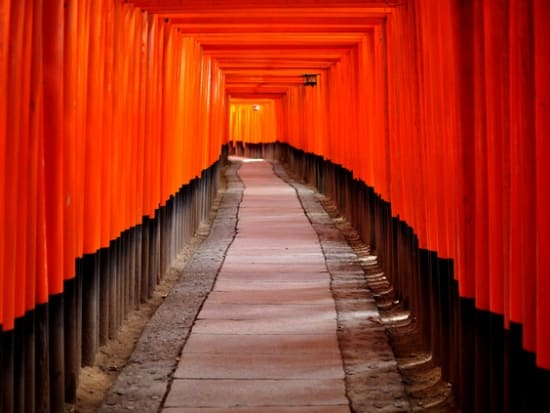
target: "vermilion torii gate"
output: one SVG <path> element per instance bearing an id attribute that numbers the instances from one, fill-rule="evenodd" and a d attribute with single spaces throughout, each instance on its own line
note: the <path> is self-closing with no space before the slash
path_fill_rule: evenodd
<path id="1" fill-rule="evenodd" d="M 0 5 L 0 258 L 1 389 L 3 411 L 59 411 L 65 399 L 73 399 L 81 363 L 92 364 L 99 345 L 115 333 L 127 312 L 148 297 L 171 259 L 205 215 L 216 189 L 219 162 L 234 144 L 277 145 L 314 181 L 337 196 L 349 185 L 362 185 L 365 197 L 340 199 L 367 240 L 381 251 L 397 291 L 418 313 L 428 342 L 452 381 L 460 377 L 465 409 L 508 406 L 509 399 L 471 393 L 486 382 L 491 394 L 509 394 L 524 401 L 527 389 L 513 387 L 524 378 L 536 394 L 550 371 L 550 238 L 550 191 L 547 180 L 550 175 L 550 51 L 548 47 L 550 4 L 544 0 L 272 0 L 3 0 Z M 411 254 L 414 271 L 397 259 L 404 250 Z M 303 74 L 316 74 L 316 87 L 303 86 Z M 453 351 L 461 353 L 452 363 L 447 361 Z M 508 373 L 517 371 L 524 375 L 518 379 Z M 423 274 L 432 281 L 422 285 Z"/>

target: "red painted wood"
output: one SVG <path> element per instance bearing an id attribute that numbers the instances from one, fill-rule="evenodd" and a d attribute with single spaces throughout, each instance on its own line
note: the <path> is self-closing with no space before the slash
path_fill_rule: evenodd
<path id="1" fill-rule="evenodd" d="M 548 327 L 550 320 L 550 272 L 547 264 L 550 257 L 550 242 L 547 236 L 550 226 L 550 216 L 548 212 L 550 207 L 550 189 L 546 181 L 550 175 L 550 76 L 550 52 L 546 42 L 550 33 L 550 27 L 547 23 L 550 16 L 550 4 L 544 1 L 536 0 L 533 5 L 535 102 L 535 128 L 536 196 L 536 266 L 536 337 L 537 365 L 546 368 L 550 368 L 550 331 Z"/>
<path id="2" fill-rule="evenodd" d="M 74 259 L 103 248 L 154 211 L 219 158 L 221 144 L 232 141 L 263 143 L 279 140 L 343 166 L 390 203 L 393 213 L 412 227 L 422 248 L 437 252 L 439 257 L 452 259 L 461 297 L 475 298 L 475 306 L 523 325 L 523 348 L 536 352 L 539 365 L 550 369 L 548 321 L 549 309 L 546 229 L 547 131 L 548 60 L 546 43 L 548 6 L 541 0 L 481 0 L 461 1 L 410 0 L 391 7 L 385 1 L 333 0 L 260 1 L 250 0 L 137 0 L 126 2 L 115 0 L 64 2 L 53 0 L 45 2 L 2 0 L 0 13 L 0 214 L 4 230 L 0 240 L 0 324 L 10 330 L 15 319 L 62 290 L 64 281 L 75 276 Z M 317 73 L 317 87 L 303 87 L 303 73 Z M 250 107 L 258 101 L 268 109 L 257 114 Z"/>

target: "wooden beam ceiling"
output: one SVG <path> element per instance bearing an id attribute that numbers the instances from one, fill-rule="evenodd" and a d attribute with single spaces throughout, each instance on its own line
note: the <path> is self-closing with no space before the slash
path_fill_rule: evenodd
<path id="1" fill-rule="evenodd" d="M 284 96 L 290 87 L 300 87 L 304 73 L 319 73 L 335 64 L 345 55 L 349 54 L 365 36 L 372 36 L 374 28 L 382 24 L 396 2 L 392 0 L 171 0 L 130 0 L 137 6 L 168 19 L 169 23 L 176 26 L 182 35 L 194 37 L 205 53 L 217 61 L 217 66 L 225 75 L 226 93 L 253 96 Z"/>

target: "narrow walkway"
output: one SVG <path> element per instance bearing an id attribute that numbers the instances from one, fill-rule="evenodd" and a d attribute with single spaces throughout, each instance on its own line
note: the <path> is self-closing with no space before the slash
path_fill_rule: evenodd
<path id="1" fill-rule="evenodd" d="M 330 288 L 330 278 L 317 235 L 305 214 L 294 189 L 273 174 L 271 163 L 263 162 L 244 162 L 238 173 L 245 187 L 238 214 L 237 234 L 226 254 L 213 290 L 206 299 L 185 345 L 164 405 L 164 413 L 211 412 L 318 412 L 337 413 L 350 411 L 345 389 L 343 364 L 337 340 L 337 316 Z"/>
<path id="2" fill-rule="evenodd" d="M 214 211 L 215 216 L 205 239 L 189 260 L 178 258 L 170 270 L 179 274 L 177 282 L 146 326 L 133 352 L 97 413 L 126 413 L 130 410 L 146 413 L 286 412 L 329 413 L 400 413 L 412 411 L 403 383 L 373 296 L 367 285 L 366 273 L 379 274 L 376 257 L 364 252 L 360 258 L 347 241 L 358 237 L 341 219 L 329 216 L 323 205 L 326 200 L 321 194 L 289 177 L 280 163 L 233 158 L 224 169 L 227 187 Z"/>

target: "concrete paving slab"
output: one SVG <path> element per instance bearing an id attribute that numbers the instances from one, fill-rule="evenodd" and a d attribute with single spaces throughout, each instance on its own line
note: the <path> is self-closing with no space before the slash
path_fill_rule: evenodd
<path id="1" fill-rule="evenodd" d="M 285 261 L 277 263 L 277 265 L 266 263 L 261 263 L 259 262 L 246 264 L 246 272 L 254 273 L 255 272 L 272 272 L 276 271 L 281 272 L 291 272 L 298 273 L 307 272 L 324 273 L 328 279 L 329 277 L 327 268 L 324 263 L 312 263 L 288 262 Z M 236 272 L 243 273 L 243 266 L 238 263 L 232 263 L 225 261 L 220 272 Z"/>
<path id="2" fill-rule="evenodd" d="M 246 212 L 251 215 L 259 214 L 267 218 L 271 217 L 275 217 L 286 216 L 290 214 L 298 216 L 305 216 L 304 210 L 298 202 L 294 207 L 287 208 L 282 208 L 278 205 L 273 206 L 255 207 L 248 207 Z"/>
<path id="3" fill-rule="evenodd" d="M 274 222 L 264 219 L 259 219 L 259 217 L 238 219 L 237 230 L 247 229 L 268 235 L 273 231 L 278 231 L 289 236 L 298 235 L 303 235 L 300 230 L 305 230 L 307 235 L 315 234 L 305 217 L 296 217 L 292 215 L 288 215 L 286 220 L 281 219 Z"/>
<path id="4" fill-rule="evenodd" d="M 282 220 L 275 222 L 268 222 L 264 220 L 251 220 L 239 221 L 237 228 L 238 234 L 247 233 L 251 235 L 256 234 L 263 235 L 265 240 L 271 236 L 276 235 L 281 238 L 277 241 L 284 239 L 302 239 L 307 236 L 307 239 L 313 241 L 315 238 L 315 233 L 311 231 L 311 227 L 307 228 L 304 224 L 303 219 L 299 219 L 292 222 L 283 222 Z"/>
<path id="5" fill-rule="evenodd" d="M 248 196 L 261 195 L 267 195 L 274 196 L 274 192 L 278 195 L 292 195 L 293 189 L 281 182 L 276 181 L 272 181 L 268 184 L 266 184 L 266 177 L 269 178 L 269 174 L 265 174 L 260 178 L 259 176 L 255 176 L 248 174 L 247 178 L 248 184 L 246 192 Z M 252 183 L 258 185 L 249 185 Z"/>
<path id="6" fill-rule="evenodd" d="M 247 196 L 242 202 L 239 207 L 240 209 L 255 208 L 259 208 L 263 207 L 267 208 L 271 208 L 275 205 L 278 205 L 282 210 L 289 209 L 295 209 L 300 207 L 300 204 L 293 200 L 289 201 L 285 200 L 280 196 L 261 196 L 249 197 Z"/>
<path id="7" fill-rule="evenodd" d="M 243 271 L 243 265 L 235 263 L 230 264 L 225 261 L 220 273 L 238 273 L 242 274 L 247 273 L 267 273 L 274 272 L 292 274 L 307 274 L 311 273 L 320 274 L 324 274 L 329 279 L 329 274 L 325 264 L 312 264 L 290 263 L 280 263 L 275 266 L 275 265 L 263 263 L 249 263 L 246 267 L 246 271 Z"/>
<path id="8" fill-rule="evenodd" d="M 329 289 L 330 285 L 330 280 L 313 280 L 305 281 L 285 280 L 277 279 L 276 281 L 264 280 L 260 281 L 252 280 L 253 281 L 235 279 L 229 276 L 225 276 L 218 279 L 214 288 L 217 291 L 231 291 L 260 290 L 275 291 L 279 289 L 291 289 L 295 290 L 315 288 L 325 288 Z"/>
<path id="9" fill-rule="evenodd" d="M 281 289 L 270 291 L 261 290 L 251 291 L 212 291 L 207 299 L 212 302 L 229 303 L 269 304 L 313 304 L 334 303 L 329 289 L 324 288 L 314 287 L 315 288 L 302 289 L 298 290 L 292 289 Z"/>
<path id="10" fill-rule="evenodd" d="M 339 406 L 334 405 L 330 406 L 284 406 L 270 407 L 266 406 L 222 408 L 187 408 L 183 407 L 163 409 L 163 413 L 349 413 L 350 411 L 348 405 L 341 405 Z"/>
<path id="11" fill-rule="evenodd" d="M 286 242 L 299 241 L 316 242 L 315 234 L 303 231 L 304 232 L 297 232 L 293 230 L 292 231 L 286 228 L 279 228 L 279 229 L 270 231 L 268 236 L 262 229 L 241 227 L 238 230 L 239 235 L 244 236 L 256 242 L 260 245 L 263 243 L 267 236 L 272 237 L 276 237 L 280 240 L 280 245 L 284 245 Z"/>
<path id="12" fill-rule="evenodd" d="M 336 322 L 332 314 L 330 320 L 328 317 L 310 318 L 303 318 L 298 316 L 293 318 L 282 318 L 280 317 L 257 319 L 225 320 L 211 319 L 201 319 L 197 320 L 191 333 L 227 334 L 326 334 L 336 330 Z"/>
<path id="13" fill-rule="evenodd" d="M 307 282 L 315 283 L 320 282 L 325 282 L 330 283 L 326 272 L 296 272 L 290 271 L 286 272 L 278 271 L 239 272 L 224 270 L 219 273 L 217 281 L 236 281 L 254 283 L 254 282 L 275 284 L 280 283 L 282 284 L 281 288 L 283 288 L 286 282 L 306 283 Z"/>
<path id="14" fill-rule="evenodd" d="M 239 218 L 238 225 L 257 223 L 264 223 L 271 226 L 278 224 L 282 224 L 288 227 L 292 223 L 303 226 L 308 222 L 304 220 L 305 216 L 300 209 L 291 209 L 285 210 L 277 214 L 271 214 L 273 213 L 266 214 L 266 209 L 261 209 L 253 210 L 253 208 L 248 208 Z"/>
<path id="15" fill-rule="evenodd" d="M 198 316 L 198 319 L 243 320 L 263 319 L 268 321 L 279 320 L 295 320 L 298 318 L 303 322 L 309 322 L 314 319 L 336 319 L 334 304 L 330 303 L 313 305 L 291 305 L 293 304 L 281 305 L 277 304 L 271 305 L 260 304 L 256 305 L 252 304 L 214 303 L 206 301 Z"/>
<path id="16" fill-rule="evenodd" d="M 244 265 L 253 264 L 275 264 L 283 263 L 284 265 L 288 265 L 293 262 L 299 262 L 302 264 L 317 264 L 322 265 L 323 261 L 321 261 L 320 254 L 290 254 L 287 256 L 282 256 L 248 255 L 250 254 L 244 255 L 232 253 L 232 254 L 226 257 L 225 262 L 228 264 L 246 264 Z"/>
<path id="17" fill-rule="evenodd" d="M 258 408 L 262 406 L 325 406 L 329 405 L 340 406 L 349 402 L 345 396 L 344 380 L 337 379 L 319 380 L 314 379 L 300 380 L 228 380 L 224 379 L 212 380 L 190 379 L 177 379 L 173 381 L 172 386 L 164 405 L 166 407 L 212 407 L 225 408 L 249 406 Z"/>
<path id="18" fill-rule="evenodd" d="M 298 231 L 293 231 L 294 226 L 311 231 L 312 229 L 304 215 L 298 215 L 294 213 L 289 213 L 281 216 L 276 219 L 272 218 L 267 218 L 261 215 L 250 215 L 245 213 L 249 210 L 245 210 L 239 219 L 237 227 L 238 229 L 247 227 L 255 229 L 268 231 L 278 229 L 287 229 L 290 235 Z"/>
<path id="19" fill-rule="evenodd" d="M 319 244 L 311 244 L 311 237 L 306 240 L 302 240 L 298 239 L 291 234 L 286 234 L 289 235 L 283 238 L 285 239 L 277 238 L 263 238 L 259 243 L 257 239 L 241 237 L 237 237 L 233 240 L 232 247 L 243 246 L 261 248 L 269 248 L 273 246 L 290 246 L 286 243 L 290 243 L 290 245 L 298 247 L 303 247 L 319 249 Z M 262 235 L 259 231 L 257 235 Z"/>
<path id="20" fill-rule="evenodd" d="M 239 253 L 243 251 L 248 252 L 249 255 L 282 255 L 290 253 L 290 252 L 303 254 L 304 253 L 317 254 L 321 252 L 320 248 L 317 246 L 311 246 L 311 242 L 302 242 L 300 243 L 290 240 L 286 242 L 271 243 L 269 246 L 264 243 L 260 245 L 256 242 L 252 241 L 244 245 L 241 243 L 234 242 L 231 249 L 231 253 Z"/>
<path id="21" fill-rule="evenodd" d="M 270 256 L 277 255 L 284 255 L 289 253 L 300 254 L 318 254 L 322 252 L 319 248 L 311 247 L 307 248 L 303 246 L 306 242 L 311 244 L 311 241 L 302 241 L 299 243 L 292 240 L 290 240 L 276 244 L 266 245 L 260 244 L 252 240 L 249 245 L 240 245 L 236 243 L 232 246 L 231 255 L 236 253 L 246 255 L 266 255 Z"/>
<path id="22" fill-rule="evenodd" d="M 254 239 L 249 239 L 237 238 L 233 243 L 230 249 L 231 253 L 238 251 L 248 251 L 251 253 L 257 253 L 269 255 L 273 255 L 273 251 L 304 253 L 319 253 L 323 251 L 315 244 L 310 240 L 298 240 L 291 238 L 263 241 L 259 242 Z"/>
<path id="23" fill-rule="evenodd" d="M 253 335 L 233 334 L 220 335 L 218 334 L 207 334 L 195 333 L 190 336 L 183 350 L 186 353 L 241 353 L 245 351 L 252 354 L 263 354 L 282 353 L 291 354 L 316 353 L 331 354 L 335 357 L 340 357 L 336 332 L 326 334 L 290 334 L 286 335 L 282 334 L 275 335 L 271 334 L 257 334 Z"/>
<path id="24" fill-rule="evenodd" d="M 341 359 L 329 353 L 304 353 L 300 354 L 272 353 L 249 353 L 244 348 L 242 353 L 203 353 L 198 358 L 197 353 L 183 352 L 178 366 L 174 374 L 175 379 L 280 379 L 284 380 L 305 379 L 344 379 L 344 373 Z"/>
<path id="25" fill-rule="evenodd" d="M 314 257 L 319 260 L 317 264 L 323 264 L 323 258 L 321 251 L 317 249 L 294 248 L 283 245 L 276 246 L 273 246 L 268 249 L 241 247 L 235 247 L 231 252 L 232 255 L 246 257 L 272 257 L 277 259 L 281 262 L 286 262 L 287 256 L 288 255 L 292 254 L 293 258 L 308 257 Z M 293 260 L 297 262 L 297 259 Z"/>

